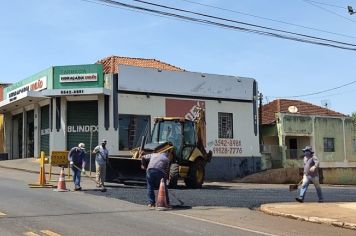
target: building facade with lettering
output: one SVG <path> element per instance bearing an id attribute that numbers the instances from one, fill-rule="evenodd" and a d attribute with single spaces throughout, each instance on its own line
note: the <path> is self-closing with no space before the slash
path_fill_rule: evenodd
<path id="1" fill-rule="evenodd" d="M 103 73 L 102 65 L 97 64 L 87 65 L 57 66 L 49 68 L 5 88 L 3 95 L 3 101 L 0 102 L 0 111 L 4 115 L 5 129 L 5 148 L 10 159 L 33 157 L 39 157 L 42 150 L 49 156 L 50 151 L 63 150 L 67 150 L 71 147 L 76 146 L 78 142 L 93 143 L 97 144 L 98 140 L 97 131 L 101 117 L 99 118 L 98 114 L 100 107 L 104 107 L 103 103 L 106 96 L 110 96 L 111 92 L 104 88 Z M 90 129 L 95 131 L 86 133 L 81 131 L 89 131 Z"/>
<path id="2" fill-rule="evenodd" d="M 206 168 L 206 179 L 228 180 L 258 171 L 260 166 L 259 138 L 257 104 L 257 83 L 254 79 L 241 77 L 189 72 L 168 64 L 152 59 L 118 57 L 112 56 L 99 61 L 95 64 L 89 65 L 55 66 L 40 72 L 8 87 L 4 91 L 4 99 L 0 104 L 0 111 L 5 116 L 5 146 L 10 158 L 39 157 L 41 150 L 49 155 L 51 151 L 67 150 L 81 142 L 85 142 L 87 151 L 98 144 L 98 140 L 107 139 L 111 157 L 130 156 L 129 150 L 138 146 L 142 136 L 151 130 L 155 116 L 183 116 L 189 119 L 194 117 L 198 106 L 206 110 L 206 149 L 213 151 L 213 158 Z"/>
<path id="3" fill-rule="evenodd" d="M 356 125 L 350 117 L 332 110 L 302 101 L 296 100 L 278 99 L 267 104 L 262 107 L 262 117 L 263 155 L 269 157 L 273 168 L 278 168 L 282 167 L 287 168 L 302 168 L 303 164 L 303 154 L 302 150 L 306 145 L 312 146 L 317 157 L 319 158 L 323 182 L 330 184 L 356 184 L 356 179 L 354 173 L 356 166 Z"/>

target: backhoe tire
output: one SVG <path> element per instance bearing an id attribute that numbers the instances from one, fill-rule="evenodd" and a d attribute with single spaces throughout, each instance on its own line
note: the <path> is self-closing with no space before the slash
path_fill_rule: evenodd
<path id="1" fill-rule="evenodd" d="M 202 188 L 203 182 L 204 184 L 205 172 L 205 164 L 203 160 L 199 159 L 196 160 L 196 161 L 191 164 L 188 174 L 188 176 L 189 177 L 185 178 L 185 183 L 188 188 L 192 188 L 194 189 L 198 188 Z"/>
<path id="2" fill-rule="evenodd" d="M 176 163 L 172 163 L 170 166 L 170 171 L 169 176 L 170 178 L 168 187 L 171 188 L 177 188 L 179 175 L 179 165 Z"/>

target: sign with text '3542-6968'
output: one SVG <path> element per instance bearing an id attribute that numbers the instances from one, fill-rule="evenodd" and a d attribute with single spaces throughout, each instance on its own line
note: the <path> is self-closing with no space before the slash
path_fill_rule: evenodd
<path id="1" fill-rule="evenodd" d="M 96 73 L 88 73 L 84 74 L 65 74 L 59 75 L 60 84 L 61 83 L 80 82 L 93 82 L 98 80 L 98 78 Z"/>

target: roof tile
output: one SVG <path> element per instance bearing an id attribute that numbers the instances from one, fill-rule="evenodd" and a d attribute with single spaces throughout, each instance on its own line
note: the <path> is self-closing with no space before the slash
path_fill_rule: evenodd
<path id="1" fill-rule="evenodd" d="M 271 124 L 275 122 L 275 114 L 280 112 L 281 113 L 291 113 L 287 110 L 291 106 L 295 106 L 298 110 L 297 114 L 304 115 L 310 115 L 327 116 L 342 117 L 347 115 L 325 108 L 309 103 L 303 101 L 297 100 L 280 99 L 276 99 L 276 100 L 262 106 L 262 124 Z"/>
<path id="2" fill-rule="evenodd" d="M 118 73 L 118 65 L 125 65 L 136 66 L 140 67 L 153 68 L 165 70 L 180 71 L 184 71 L 184 70 L 178 67 L 160 61 L 155 59 L 134 58 L 126 57 L 114 56 L 110 56 L 95 62 L 98 64 L 102 64 L 103 66 L 104 73 L 108 74 L 109 73 Z"/>

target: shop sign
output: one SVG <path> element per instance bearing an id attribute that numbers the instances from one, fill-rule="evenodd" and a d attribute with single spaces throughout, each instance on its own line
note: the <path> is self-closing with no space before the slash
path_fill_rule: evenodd
<path id="1" fill-rule="evenodd" d="M 59 75 L 59 79 L 60 83 L 64 83 L 79 82 L 93 82 L 98 80 L 98 78 L 97 73 L 87 73 L 85 74 L 63 74 Z"/>
<path id="2" fill-rule="evenodd" d="M 48 128 L 46 129 L 41 129 L 40 133 L 41 137 L 42 135 L 46 135 L 50 134 L 50 129 Z"/>
<path id="3" fill-rule="evenodd" d="M 204 101 L 194 100 L 174 99 L 166 98 L 166 116 L 175 117 L 185 117 L 186 119 L 193 120 L 197 117 L 199 108 L 205 109 L 205 103 Z"/>
<path id="4" fill-rule="evenodd" d="M 39 91 L 47 88 L 47 76 L 44 76 L 37 80 L 10 91 L 7 94 L 7 98 L 11 100 L 9 101 L 16 100 L 16 96 L 17 96 L 26 92 L 31 91 Z"/>
<path id="5" fill-rule="evenodd" d="M 98 132 L 98 126 L 96 125 L 70 125 L 72 126 L 67 126 L 67 132 L 70 133 L 85 133 L 94 132 Z"/>
<path id="6" fill-rule="evenodd" d="M 213 151 L 213 154 L 217 154 L 230 155 L 242 154 L 243 153 L 243 149 L 241 140 L 237 139 L 216 139 L 208 143 L 208 145 L 209 149 Z"/>
<path id="7" fill-rule="evenodd" d="M 60 90 L 60 94 L 63 95 L 74 95 L 83 94 L 85 93 L 84 89 L 75 89 L 71 90 Z"/>

